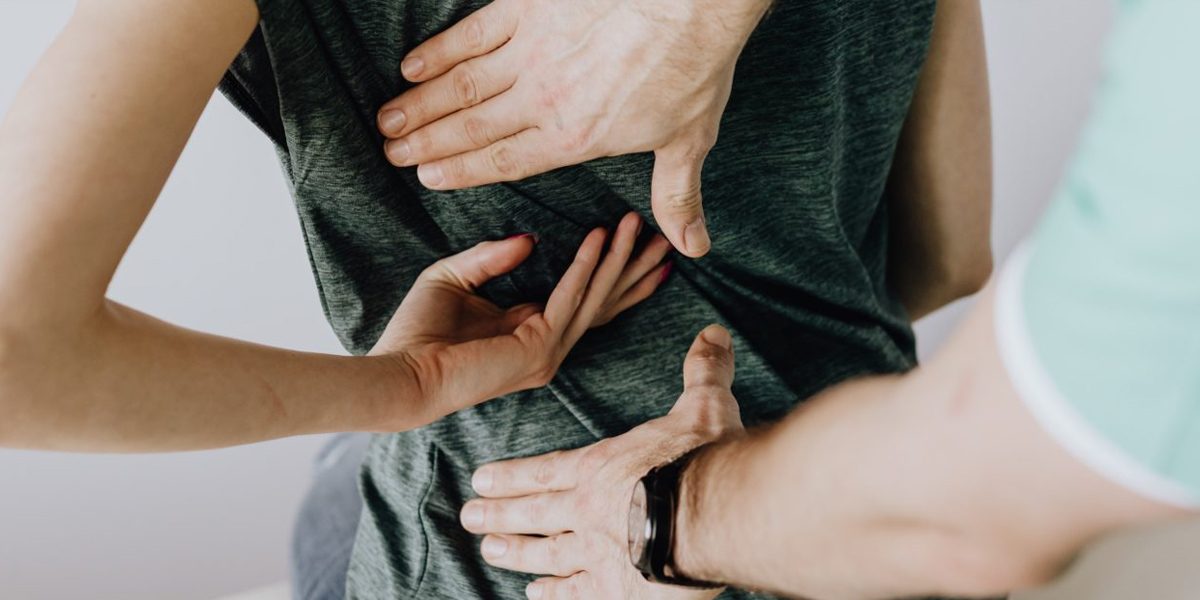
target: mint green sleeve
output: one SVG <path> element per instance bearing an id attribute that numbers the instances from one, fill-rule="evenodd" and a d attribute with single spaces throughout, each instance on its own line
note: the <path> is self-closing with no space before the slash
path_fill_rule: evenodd
<path id="1" fill-rule="evenodd" d="M 996 321 L 1000 351 L 1014 385 L 1040 424 L 1073 454 L 1101 474 L 1150 498 L 1195 508 L 1200 498 L 1200 0 L 1127 0 L 1119 3 L 1117 23 L 1108 51 L 1105 76 L 1082 144 L 1056 199 L 1031 239 L 1011 258 L 998 283 Z"/>

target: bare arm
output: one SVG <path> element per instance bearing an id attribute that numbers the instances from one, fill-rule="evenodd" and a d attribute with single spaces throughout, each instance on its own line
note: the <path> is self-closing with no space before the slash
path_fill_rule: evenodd
<path id="1" fill-rule="evenodd" d="M 914 321 L 956 299 L 977 292 L 986 282 L 992 270 L 990 239 L 992 188 L 992 160 L 989 89 L 981 11 L 978 0 L 939 2 L 930 49 L 898 148 L 889 184 L 892 233 L 888 278 Z"/>
<path id="2" fill-rule="evenodd" d="M 1016 395 L 997 353 L 992 324 L 992 300 L 990 291 L 944 351 L 924 368 L 902 377 L 878 377 L 845 384 L 820 395 L 779 425 L 753 435 L 718 445 L 702 453 L 685 473 L 678 564 L 686 575 L 810 597 L 876 598 L 926 595 L 971 596 L 996 595 L 1049 581 L 1087 544 L 1118 527 L 1183 515 L 1183 511 L 1145 499 L 1096 474 L 1070 455 L 1039 426 Z"/>
<path id="3" fill-rule="evenodd" d="M 8 424 L 3 441 L 14 445 L 71 449 L 168 449 L 213 446 L 329 429 L 337 425 L 366 425 L 365 415 L 336 415 L 328 399 L 345 393 L 371 366 L 343 358 L 275 351 L 180 330 L 106 300 L 104 294 L 117 265 L 159 193 L 219 79 L 254 27 L 258 15 L 250 0 L 157 3 L 149 0 L 84 1 L 19 93 L 0 131 L 0 321 L 5 342 L 0 392 Z M 325 374 L 317 381 L 306 381 L 305 371 Z M 85 430 L 102 434 L 81 445 Z M 185 402 L 189 393 L 209 399 L 205 402 Z M 174 384 L 181 378 L 190 382 L 185 390 Z M 209 424 L 201 435 L 195 424 Z"/>
<path id="4" fill-rule="evenodd" d="M 637 219 L 627 216 L 604 255 L 605 234 L 593 232 L 544 309 L 528 305 L 504 311 L 471 294 L 478 284 L 514 268 L 534 250 L 532 237 L 486 243 L 437 263 L 418 279 L 370 357 L 340 357 L 269 348 L 180 329 L 104 298 L 115 269 L 154 202 L 220 78 L 253 29 L 258 17 L 252 0 L 81 0 L 70 23 L 27 81 L 0 129 L 0 415 L 0 445 L 81 451 L 153 451 L 210 448 L 307 433 L 355 430 L 394 431 L 419 426 L 459 409 L 510 392 L 543 385 L 582 332 L 650 294 L 660 279 L 656 267 L 670 246 L 661 238 L 632 258 Z"/>

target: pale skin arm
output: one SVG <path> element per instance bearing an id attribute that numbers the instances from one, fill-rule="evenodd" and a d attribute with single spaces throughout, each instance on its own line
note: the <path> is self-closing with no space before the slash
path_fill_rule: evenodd
<path id="1" fill-rule="evenodd" d="M 255 26 L 258 16 L 251 0 L 81 0 L 72 19 L 26 83 L 0 128 L 0 414 L 0 446 L 77 451 L 166 451 L 217 447 L 301 434 L 354 430 L 393 431 L 411 428 L 492 397 L 545 384 L 582 332 L 650 294 L 661 279 L 660 262 L 670 246 L 660 237 L 632 256 L 639 221 L 632 215 L 621 222 L 606 253 L 604 232 L 592 231 L 544 309 L 529 304 L 503 311 L 471 293 L 486 280 L 513 269 L 533 251 L 536 240 L 530 236 L 483 244 L 433 265 L 419 278 L 370 357 L 340 357 L 269 348 L 181 329 L 106 299 L 105 292 L 114 271 L 155 200 L 221 76 Z"/>
<path id="2" fill-rule="evenodd" d="M 712 592 L 647 584 L 631 565 L 627 543 L 627 513 L 634 485 L 650 468 L 702 447 L 682 475 L 674 564 L 683 576 L 797 597 L 848 600 L 923 597 L 993 597 L 1045 583 L 1060 573 L 1080 550 L 1103 535 L 1130 526 L 1185 516 L 1184 510 L 1150 501 L 1097 475 L 1061 448 L 1033 419 L 1012 388 L 994 347 L 990 291 L 949 344 L 928 366 L 904 376 L 877 376 L 846 383 L 820 394 L 779 424 L 746 434 L 731 390 L 735 362 L 728 334 L 712 326 L 697 338 L 684 364 L 684 392 L 670 413 L 623 434 L 582 448 L 481 466 L 472 483 L 481 497 L 465 504 L 460 517 L 466 530 L 483 535 L 481 554 L 493 566 L 544 576 L 530 585 L 527 595 L 538 600 L 571 598 L 706 599 Z"/>
<path id="3" fill-rule="evenodd" d="M 888 186 L 891 232 L 888 280 L 915 321 L 950 302 L 976 292 L 987 282 L 993 268 L 990 241 L 992 191 L 992 150 L 989 87 L 981 9 L 978 0 L 939 1 L 931 45 L 898 147 Z"/>
<path id="4" fill-rule="evenodd" d="M 930 364 L 904 377 L 878 377 L 847 383 L 824 393 L 773 428 L 709 447 L 684 474 L 678 564 L 686 575 L 807 597 L 862 599 L 928 595 L 993 596 L 1048 582 L 1084 547 L 1105 534 L 1127 526 L 1183 516 L 1185 511 L 1146 499 L 1099 476 L 1070 455 L 1037 424 L 1014 392 L 995 348 L 990 290 L 948 346 Z"/>

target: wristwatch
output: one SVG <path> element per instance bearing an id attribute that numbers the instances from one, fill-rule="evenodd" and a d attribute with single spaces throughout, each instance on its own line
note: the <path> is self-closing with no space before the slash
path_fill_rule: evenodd
<path id="1" fill-rule="evenodd" d="M 719 584 L 692 580 L 679 573 L 674 564 L 676 517 L 679 501 L 679 488 L 680 476 L 695 454 L 695 449 L 672 463 L 652 469 L 635 487 L 630 501 L 628 541 L 631 561 L 649 582 L 687 587 L 713 589 L 723 586 Z"/>

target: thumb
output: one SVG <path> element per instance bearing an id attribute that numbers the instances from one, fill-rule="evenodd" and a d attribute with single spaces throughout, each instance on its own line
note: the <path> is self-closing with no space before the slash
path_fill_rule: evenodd
<path id="1" fill-rule="evenodd" d="M 719 325 L 712 325 L 700 333 L 692 344 L 684 363 L 684 392 L 670 412 L 670 417 L 681 420 L 689 430 L 701 432 L 711 439 L 716 439 L 730 432 L 742 429 L 739 407 L 731 389 L 734 378 L 734 357 L 732 339 L 728 331 Z"/>
<path id="2" fill-rule="evenodd" d="M 512 271 L 529 257 L 538 238 L 530 233 L 499 241 L 482 242 L 469 249 L 436 262 L 422 273 L 422 277 L 428 281 L 448 283 L 470 291 L 474 290 L 493 278 Z"/>
<path id="3" fill-rule="evenodd" d="M 731 334 L 721 325 L 710 325 L 696 337 L 684 361 L 684 390 L 701 387 L 713 387 L 730 390 L 734 379 L 734 357 Z"/>
<path id="4" fill-rule="evenodd" d="M 698 151 L 690 144 L 676 143 L 656 151 L 651 193 L 652 210 L 660 230 L 680 253 L 693 258 L 697 258 L 707 254 L 711 246 L 703 211 L 701 189 L 701 173 L 707 150 Z"/>

